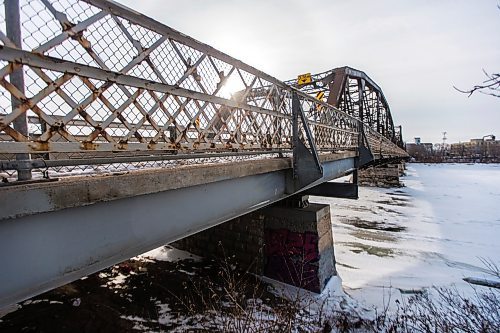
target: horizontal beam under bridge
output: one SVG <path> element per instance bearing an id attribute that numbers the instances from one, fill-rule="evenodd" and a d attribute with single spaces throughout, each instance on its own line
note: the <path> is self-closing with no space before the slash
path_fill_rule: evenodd
<path id="1" fill-rule="evenodd" d="M 2 265 L 0 276 L 0 307 L 17 302 L 85 276 L 162 245 L 187 236 L 270 204 L 293 194 L 286 191 L 291 171 L 290 161 L 286 159 L 249 161 L 244 169 L 241 163 L 227 163 L 207 168 L 203 166 L 186 168 L 183 174 L 176 169 L 159 170 L 154 176 L 149 172 L 138 172 L 113 178 L 99 177 L 78 178 L 78 180 L 28 185 L 0 188 L 0 201 L 4 207 L 0 217 L 0 261 Z M 323 178 L 315 182 L 311 186 L 342 176 L 355 167 L 355 152 L 331 155 L 328 161 L 323 160 Z M 84 194 L 76 191 L 100 191 Z"/>

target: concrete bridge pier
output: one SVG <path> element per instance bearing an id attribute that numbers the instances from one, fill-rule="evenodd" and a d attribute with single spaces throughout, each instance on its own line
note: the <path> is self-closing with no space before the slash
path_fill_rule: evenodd
<path id="1" fill-rule="evenodd" d="M 336 275 L 333 240 L 329 205 L 317 204 L 310 204 L 304 205 L 288 199 L 272 206 L 263 208 L 193 235 L 173 243 L 172 245 L 199 255 L 220 258 L 234 256 L 241 267 L 246 268 L 251 272 L 315 292 L 321 292 L 332 276 Z M 308 202 L 301 197 L 297 197 L 301 203 Z"/>
<path id="2" fill-rule="evenodd" d="M 401 176 L 405 175 L 406 165 L 404 161 L 402 161 L 398 164 L 397 164 L 399 172 L 399 176 L 401 177 Z"/>
<path id="3" fill-rule="evenodd" d="M 368 168 L 359 170 L 358 177 L 359 185 L 369 186 L 388 187 L 397 187 L 401 186 L 399 177 L 404 175 L 405 166 L 403 162 L 399 163 L 395 163 L 368 167 Z"/>

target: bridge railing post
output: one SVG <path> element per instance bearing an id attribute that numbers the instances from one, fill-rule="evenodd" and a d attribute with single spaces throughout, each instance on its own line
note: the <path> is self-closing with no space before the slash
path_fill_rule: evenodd
<path id="1" fill-rule="evenodd" d="M 19 0 L 8 0 L 4 2 L 6 26 L 6 34 L 7 36 L 17 48 L 22 48 L 22 40 L 20 18 L 20 9 Z M 18 89 L 23 95 L 25 92 L 25 88 L 23 66 L 14 70 L 10 75 L 10 83 Z M 17 117 L 13 122 L 14 129 L 21 134 L 27 137 L 29 136 L 28 121 L 27 114 L 25 111 L 21 116 Z M 27 165 L 29 163 L 20 163 L 20 166 L 17 170 L 18 176 L 18 180 L 29 180 L 32 178 L 31 169 L 22 167 Z M 12 112 L 22 105 L 22 101 L 11 94 L 11 100 Z M 16 156 L 16 160 L 21 161 L 26 161 L 30 160 L 30 154 L 24 153 L 18 153 Z"/>

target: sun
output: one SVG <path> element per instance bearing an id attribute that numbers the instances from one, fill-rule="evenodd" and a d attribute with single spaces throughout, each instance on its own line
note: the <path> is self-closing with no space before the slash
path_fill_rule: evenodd
<path id="1" fill-rule="evenodd" d="M 231 99 L 231 98 L 234 94 L 238 92 L 246 89 L 246 88 L 240 76 L 235 72 L 234 71 L 225 82 L 219 92 L 219 96 L 227 99 Z"/>

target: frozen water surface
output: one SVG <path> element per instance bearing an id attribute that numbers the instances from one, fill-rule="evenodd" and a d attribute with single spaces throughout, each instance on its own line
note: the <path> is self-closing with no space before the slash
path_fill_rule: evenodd
<path id="1" fill-rule="evenodd" d="M 310 201 L 331 204 L 337 267 L 347 293 L 368 305 L 380 306 L 388 301 L 389 294 L 392 298 L 423 291 L 432 286 L 455 287 L 465 293 L 473 292 L 472 287 L 463 281 L 463 277 L 491 278 L 480 258 L 486 259 L 498 264 L 500 259 L 500 164 L 483 165 L 447 164 L 408 164 L 406 176 L 401 178 L 406 187 L 387 189 L 360 187 L 359 200 L 312 197 Z"/>

